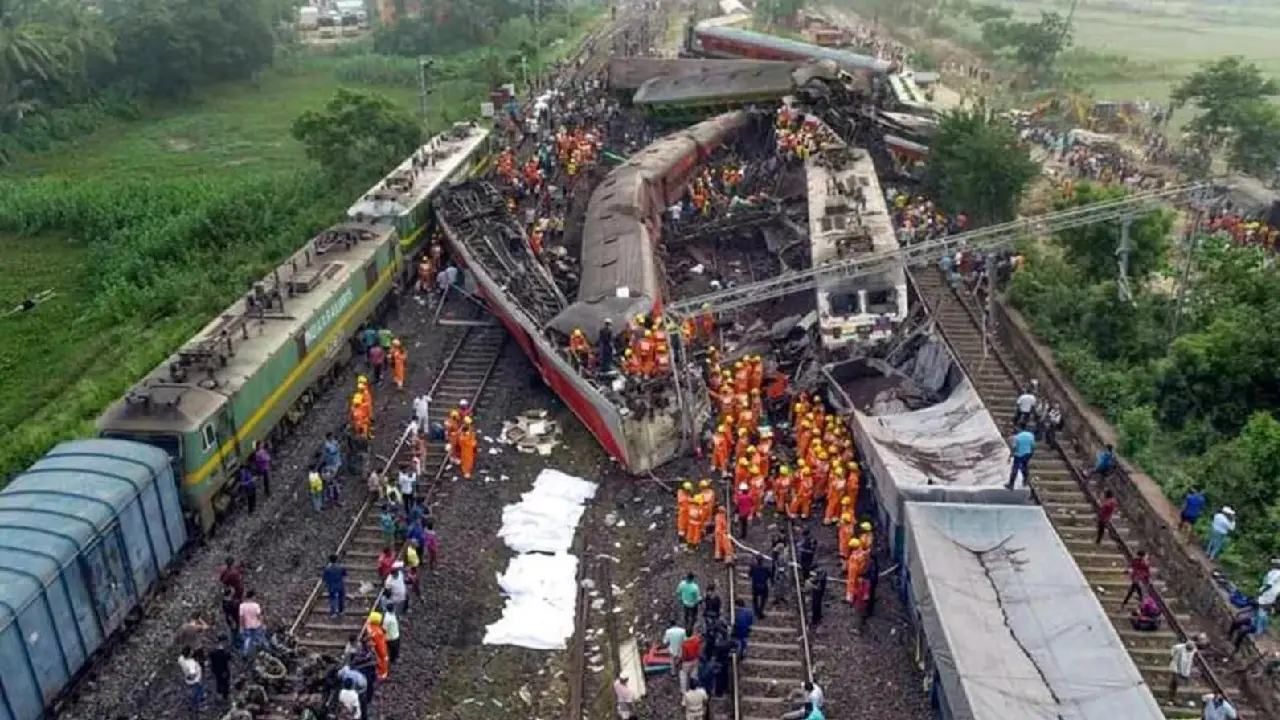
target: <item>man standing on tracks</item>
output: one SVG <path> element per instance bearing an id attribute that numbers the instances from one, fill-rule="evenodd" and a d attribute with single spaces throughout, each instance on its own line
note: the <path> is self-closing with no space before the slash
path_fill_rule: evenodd
<path id="1" fill-rule="evenodd" d="M 1095 546 L 1101 543 L 1107 528 L 1113 520 L 1115 514 L 1119 507 L 1119 503 L 1111 490 L 1104 491 L 1104 498 L 1099 506 L 1095 542 Z"/>
<path id="2" fill-rule="evenodd" d="M 262 608 L 255 598 L 255 591 L 249 589 L 245 594 L 244 598 L 239 607 L 239 620 L 243 635 L 242 648 L 242 655 L 249 656 L 255 645 L 264 645 L 266 641 L 264 620 Z"/>
<path id="3" fill-rule="evenodd" d="M 1021 428 L 1010 439 L 1012 465 L 1009 479 L 1006 485 L 1007 490 L 1015 489 L 1020 474 L 1024 485 L 1029 485 L 1030 480 L 1029 469 L 1029 464 L 1034 453 L 1036 444 L 1035 437 L 1031 431 L 1025 428 Z"/>
<path id="4" fill-rule="evenodd" d="M 1190 682 L 1198 647 L 1197 639 L 1189 638 L 1184 642 L 1176 644 L 1171 648 L 1171 661 L 1169 665 L 1170 675 L 1168 700 L 1171 704 L 1176 702 L 1178 688 Z"/>
<path id="5" fill-rule="evenodd" d="M 802 532 L 802 536 L 800 541 L 797 546 L 797 559 L 800 566 L 801 579 L 807 579 L 813 569 L 817 548 L 817 544 L 816 540 L 812 535 L 809 529 L 805 528 Z"/>
<path id="6" fill-rule="evenodd" d="M 734 612 L 732 630 L 732 637 L 737 647 L 739 659 L 745 658 L 749 639 L 754 620 L 751 610 L 746 607 L 743 598 L 737 598 L 734 602 Z"/>
<path id="7" fill-rule="evenodd" d="M 702 594 L 694 573 L 690 572 L 685 577 L 677 586 L 676 590 L 683 613 L 683 619 L 686 632 L 692 632 L 697 620 L 697 613 L 702 600 Z"/>
<path id="8" fill-rule="evenodd" d="M 265 444 L 259 441 L 251 458 L 254 471 L 260 482 L 263 490 L 264 496 L 270 497 L 270 480 L 271 456 L 266 448 Z"/>
<path id="9" fill-rule="evenodd" d="M 722 505 L 717 511 L 714 522 L 714 559 L 729 564 L 733 564 L 734 554 L 733 547 L 729 532 L 729 518 L 727 505 Z"/>
<path id="10" fill-rule="evenodd" d="M 347 569 L 339 563 L 339 557 L 335 554 L 330 554 L 328 563 L 322 571 L 322 579 L 326 588 L 329 617 L 340 617 L 345 610 Z"/>
<path id="11" fill-rule="evenodd" d="M 181 650 L 178 662 L 187 690 L 187 706 L 193 711 L 197 712 L 202 708 L 205 698 L 205 691 L 202 678 L 203 669 L 200 661 L 195 658 L 191 647 L 185 647 Z"/>
<path id="12" fill-rule="evenodd" d="M 403 391 L 405 382 L 407 358 L 407 352 L 404 348 L 399 338 L 393 338 L 390 353 L 390 360 L 392 376 L 394 382 L 398 390 Z"/>
<path id="13" fill-rule="evenodd" d="M 380 343 L 376 343 L 368 349 L 368 361 L 370 365 L 373 383 L 377 384 L 381 382 L 386 361 L 386 352 Z"/>
<path id="14" fill-rule="evenodd" d="M 766 616 L 765 611 L 769 595 L 769 586 L 774 570 L 766 564 L 765 559 L 762 555 L 756 555 L 754 562 L 749 572 L 749 577 L 751 585 L 752 604 L 756 617 L 763 620 Z"/>
<path id="15" fill-rule="evenodd" d="M 459 452 L 462 475 L 464 479 L 472 479 L 477 449 L 477 439 L 472 416 L 465 416 L 463 426 L 458 439 Z"/>
<path id="16" fill-rule="evenodd" d="M 1027 389 L 1015 399 L 1015 416 L 1014 423 L 1017 428 L 1022 429 L 1028 427 L 1037 403 L 1036 395 L 1029 389 Z"/>

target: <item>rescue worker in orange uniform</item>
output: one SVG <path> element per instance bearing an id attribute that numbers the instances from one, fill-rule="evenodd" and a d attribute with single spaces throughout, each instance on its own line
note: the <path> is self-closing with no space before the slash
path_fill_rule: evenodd
<path id="1" fill-rule="evenodd" d="M 734 484 L 739 485 L 750 480 L 751 474 L 751 466 L 749 458 L 743 452 L 737 459 L 735 463 L 734 478 Z"/>
<path id="2" fill-rule="evenodd" d="M 459 458 L 459 436 L 462 429 L 462 422 L 459 410 L 454 409 L 449 412 L 444 424 L 448 454 L 451 461 L 458 462 Z"/>
<path id="3" fill-rule="evenodd" d="M 367 410 L 364 404 L 364 398 L 361 393 L 352 394 L 350 406 L 350 420 L 353 434 L 357 437 L 363 439 L 368 439 L 369 435 L 369 422 Z"/>
<path id="4" fill-rule="evenodd" d="M 357 379 L 357 392 L 361 394 L 364 398 L 364 404 L 368 413 L 370 424 L 373 420 L 374 408 L 374 397 L 370 386 L 366 376 L 360 375 Z"/>
<path id="5" fill-rule="evenodd" d="M 680 336 L 686 348 L 690 347 L 696 338 L 697 330 L 693 319 L 690 317 L 683 320 L 680 325 Z"/>
<path id="6" fill-rule="evenodd" d="M 730 446 L 729 431 L 726 425 L 721 424 L 713 435 L 711 452 L 713 469 L 721 473 L 727 472 L 729 468 L 729 460 Z"/>
<path id="7" fill-rule="evenodd" d="M 716 494 L 711 481 L 708 479 L 703 479 L 700 483 L 699 494 L 707 508 L 708 513 L 713 512 L 716 502 Z"/>
<path id="8" fill-rule="evenodd" d="M 640 375 L 647 377 L 651 376 L 654 372 L 655 364 L 656 344 L 653 338 L 653 332 L 650 330 L 646 330 L 637 344 L 637 351 L 636 353 L 640 369 Z"/>
<path id="9" fill-rule="evenodd" d="M 860 470 L 858 464 L 855 462 L 850 464 L 846 476 L 846 484 L 845 497 L 849 499 L 852 507 L 856 509 L 860 488 Z"/>
<path id="10" fill-rule="evenodd" d="M 715 330 L 715 318 L 709 303 L 704 303 L 702 307 L 702 312 L 699 317 L 699 328 L 703 336 L 709 341 L 713 338 Z"/>
<path id="11" fill-rule="evenodd" d="M 729 517 L 727 505 L 721 505 L 716 513 L 714 523 L 714 547 L 713 551 L 714 559 L 729 564 L 733 563 L 734 555 L 732 543 L 729 534 Z"/>
<path id="12" fill-rule="evenodd" d="M 760 518 L 767 493 L 768 475 L 759 464 L 750 465 L 748 485 L 753 504 L 753 519 Z"/>
<path id="13" fill-rule="evenodd" d="M 748 377 L 749 387 L 757 392 L 762 388 L 763 382 L 763 367 L 762 358 L 758 355 L 750 356 L 748 367 Z"/>
<path id="14" fill-rule="evenodd" d="M 846 472 L 843 466 L 837 462 L 833 465 L 825 498 L 825 505 L 823 519 L 823 524 L 828 525 L 836 524 L 840 516 L 842 499 L 846 496 L 846 489 L 847 485 Z"/>
<path id="15" fill-rule="evenodd" d="M 671 356 L 669 347 L 665 342 L 661 342 L 656 345 L 655 351 L 653 375 L 656 377 L 665 377 L 671 373 Z"/>
<path id="16" fill-rule="evenodd" d="M 798 517 L 808 519 L 811 513 L 814 485 L 814 470 L 806 464 L 799 464 L 796 476 L 795 491 L 788 509 L 788 516 L 794 519 Z"/>
<path id="17" fill-rule="evenodd" d="M 629 376 L 636 377 L 641 374 L 641 367 L 638 359 L 631 348 L 627 348 L 624 352 L 623 358 L 622 369 L 624 373 Z"/>
<path id="18" fill-rule="evenodd" d="M 582 329 L 578 328 L 573 330 L 569 342 L 569 349 L 571 357 L 579 369 L 583 369 L 588 368 L 591 354 L 591 345 Z"/>
<path id="19" fill-rule="evenodd" d="M 863 586 L 865 581 L 862 577 L 865 571 L 869 557 L 858 538 L 852 538 L 848 544 L 850 552 L 845 562 L 846 576 L 846 601 L 853 605 L 864 595 Z"/>
<path id="20" fill-rule="evenodd" d="M 774 479 L 773 487 L 775 510 L 780 514 L 786 514 L 793 496 L 792 491 L 793 480 L 790 467 L 786 465 L 782 465 L 779 469 L 778 475 Z"/>
<path id="21" fill-rule="evenodd" d="M 434 285 L 436 272 L 432 258 L 428 254 L 424 254 L 418 266 L 418 276 L 417 289 L 419 293 L 426 293 L 430 291 Z"/>
<path id="22" fill-rule="evenodd" d="M 376 655 L 376 675 L 379 680 L 385 680 L 389 675 L 389 659 L 387 639 L 385 631 L 382 626 L 383 615 L 375 611 L 368 616 L 365 626 L 365 632 Z"/>
<path id="23" fill-rule="evenodd" d="M 742 360 L 740 360 L 734 363 L 733 376 L 733 384 L 735 393 L 746 393 L 749 389 L 749 383 L 750 377 L 749 372 Z"/>
<path id="24" fill-rule="evenodd" d="M 464 479 L 471 479 L 476 459 L 477 445 L 477 439 L 472 417 L 464 417 L 463 427 L 459 435 L 458 442 L 461 470 Z"/>
<path id="25" fill-rule="evenodd" d="M 690 507 L 694 494 L 694 485 L 690 482 L 684 482 L 678 491 L 676 499 L 677 503 L 676 526 L 677 533 L 680 538 L 687 538 L 687 531 L 690 513 Z"/>
<path id="26" fill-rule="evenodd" d="M 709 518 L 708 515 L 709 509 L 704 503 L 703 497 L 699 494 L 693 500 L 690 506 L 689 518 L 685 537 L 687 544 L 694 548 L 698 547 L 702 541 L 705 530 L 705 526 Z"/>
<path id="27" fill-rule="evenodd" d="M 874 544 L 874 536 L 872 524 L 867 521 L 863 521 L 858 525 L 857 532 L 857 536 L 863 548 L 869 556 L 873 550 Z"/>
<path id="28" fill-rule="evenodd" d="M 765 477 L 769 476 L 771 468 L 772 432 L 767 428 L 762 428 L 761 435 L 761 439 L 756 446 L 757 455 L 753 462 L 760 467 L 761 472 Z"/>
<path id="29" fill-rule="evenodd" d="M 792 405 L 791 422 L 794 427 L 798 427 L 800 423 L 806 416 L 809 410 L 808 397 L 807 392 L 801 392 L 798 398 Z"/>
<path id="30" fill-rule="evenodd" d="M 399 338 L 395 338 L 392 342 L 390 356 L 393 381 L 399 390 L 403 390 L 406 377 L 407 352 L 403 347 Z"/>
<path id="31" fill-rule="evenodd" d="M 847 511 L 841 516 L 837 531 L 837 545 L 840 558 L 843 560 L 848 557 L 849 551 L 849 541 L 854 538 L 854 534 L 855 526 L 853 514 Z"/>
<path id="32" fill-rule="evenodd" d="M 750 445 L 750 432 L 748 427 L 744 426 L 739 426 L 737 432 L 737 440 L 735 450 L 735 458 L 743 460 L 746 456 L 747 449 Z"/>

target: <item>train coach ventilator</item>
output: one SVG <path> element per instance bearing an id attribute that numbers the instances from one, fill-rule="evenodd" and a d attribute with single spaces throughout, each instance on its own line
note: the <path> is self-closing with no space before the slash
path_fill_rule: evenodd
<path id="1" fill-rule="evenodd" d="M 1212 692 L 1222 692 L 1238 710 L 1240 718 L 1250 720 L 1263 717 L 1250 709 L 1233 677 L 1216 674 L 1199 653 L 1194 679 L 1179 686 L 1175 703 L 1168 703 L 1171 646 L 1196 633 L 1187 607 L 1158 576 L 1150 583 L 1163 613 L 1164 627 L 1154 632 L 1138 632 L 1130 626 L 1128 610 L 1121 603 L 1130 581 L 1126 573 L 1138 539 L 1132 526 L 1117 512 L 1109 536 L 1095 545 L 1097 496 L 1077 468 L 1092 466 L 1091 461 L 1077 456 L 1064 442 L 1054 447 L 1047 447 L 1033 456 L 1030 465 L 1032 494 L 1043 507 L 1057 533 L 1087 579 L 1142 676 L 1160 702 L 1166 718 L 1199 718 L 1201 697 Z M 920 297 L 928 304 L 945 339 L 977 388 L 986 406 L 1002 429 L 1012 427 L 1019 388 L 1028 385 L 1030 378 L 1011 362 L 999 342 L 984 336 L 979 324 L 982 311 L 951 289 L 936 266 L 915 268 L 912 274 Z"/>
<path id="2" fill-rule="evenodd" d="M 36 720 L 45 717 L 46 705 L 67 690 L 141 613 L 143 607 L 187 543 L 179 495 L 169 456 L 161 449 L 127 441 L 98 439 L 67 442 L 54 448 L 0 492 L 0 690 L 0 717 L 4 720 Z"/>
<path id="3" fill-rule="evenodd" d="M 371 496 L 361 508 L 335 552 L 348 571 L 347 586 L 348 607 L 340 617 L 332 618 L 321 598 L 323 591 L 322 583 L 318 582 L 294 620 L 286 639 L 276 644 L 290 648 L 281 652 L 289 661 L 290 677 L 269 689 L 271 710 L 264 716 L 269 720 L 283 720 L 296 717 L 305 708 L 323 704 L 323 690 L 313 679 L 327 663 L 342 652 L 348 638 L 363 634 L 366 618 L 381 596 L 381 580 L 377 571 L 377 557 L 384 543 L 378 523 L 377 504 Z M 443 424 L 449 411 L 464 401 L 477 408 L 506 342 L 506 331 L 496 327 L 476 327 L 468 329 L 452 350 L 427 395 L 433 399 L 429 409 L 429 424 Z M 429 503 L 451 467 L 444 443 L 428 443 L 422 462 L 423 471 L 416 493 Z M 407 449 L 410 434 L 407 428 L 380 469 L 385 476 Z M 375 592 L 361 594 L 361 586 L 378 588 Z"/>

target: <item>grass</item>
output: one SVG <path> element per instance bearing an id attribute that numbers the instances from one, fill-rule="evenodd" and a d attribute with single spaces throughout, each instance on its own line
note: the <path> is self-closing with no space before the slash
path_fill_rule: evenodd
<path id="1" fill-rule="evenodd" d="M 1267 73 L 1280 77 L 1280 44 L 1275 41 L 1273 29 L 1280 24 L 1280 7 L 1236 10 L 1227 7 L 1169 3 L 1081 0 L 1074 14 L 1074 38 L 1076 46 L 1096 52 L 1123 55 L 1148 68 L 1128 78 L 1093 83 L 1092 90 L 1102 99 L 1118 101 L 1144 99 L 1162 103 L 1167 101 L 1172 86 L 1202 63 L 1230 55 L 1240 55 L 1257 64 Z M 1013 4 L 1018 19 L 1036 19 L 1042 11 L 1055 11 L 1065 15 L 1070 3 L 1020 0 Z"/>
<path id="2" fill-rule="evenodd" d="M 196 247 L 174 261 L 171 283 L 201 283 L 154 317 L 132 316 L 124 321 L 104 322 L 102 312 L 94 313 L 97 257 L 111 257 L 102 237 L 0 235 L 0 313 L 37 293 L 53 290 L 54 296 L 30 312 L 0 318 L 5 343 L 0 343 L 0 480 L 30 463 L 57 441 L 93 432 L 92 419 L 247 288 L 249 278 L 257 277 L 306 240 L 306 232 L 280 234 L 280 227 L 320 227 L 338 220 L 354 193 L 320 189 L 316 191 L 279 211 L 251 215 L 276 229 L 232 251 Z M 294 118 L 304 110 L 322 107 L 340 85 L 372 90 L 417 113 L 417 88 L 339 81 L 336 70 L 341 59 L 307 57 L 279 71 L 265 72 L 258 81 L 211 88 L 176 106 L 150 108 L 143 120 L 110 122 L 89 137 L 22 158 L 0 171 L 0 185 L 15 191 L 57 178 L 92 186 L 142 183 L 159 191 L 195 181 L 211 182 L 215 193 L 225 194 L 245 181 L 261 181 L 280 188 L 296 188 L 320 172 L 289 133 Z M 449 122 L 477 115 L 488 88 L 469 79 L 435 83 L 430 108 L 433 131 Z M 568 56 L 578 44 L 575 39 L 547 49 L 548 60 Z M 602 16 L 576 27 L 579 38 L 604 21 Z"/>

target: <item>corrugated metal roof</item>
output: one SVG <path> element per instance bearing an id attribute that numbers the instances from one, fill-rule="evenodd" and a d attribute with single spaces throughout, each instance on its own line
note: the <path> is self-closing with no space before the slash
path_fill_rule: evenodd
<path id="1" fill-rule="evenodd" d="M 168 469 L 170 460 L 163 450 L 138 443 L 106 439 L 71 441 L 57 446 L 0 492 L 0 629 L 43 588 L 55 579 L 63 566 L 70 562 L 116 519 L 121 510 Z"/>

